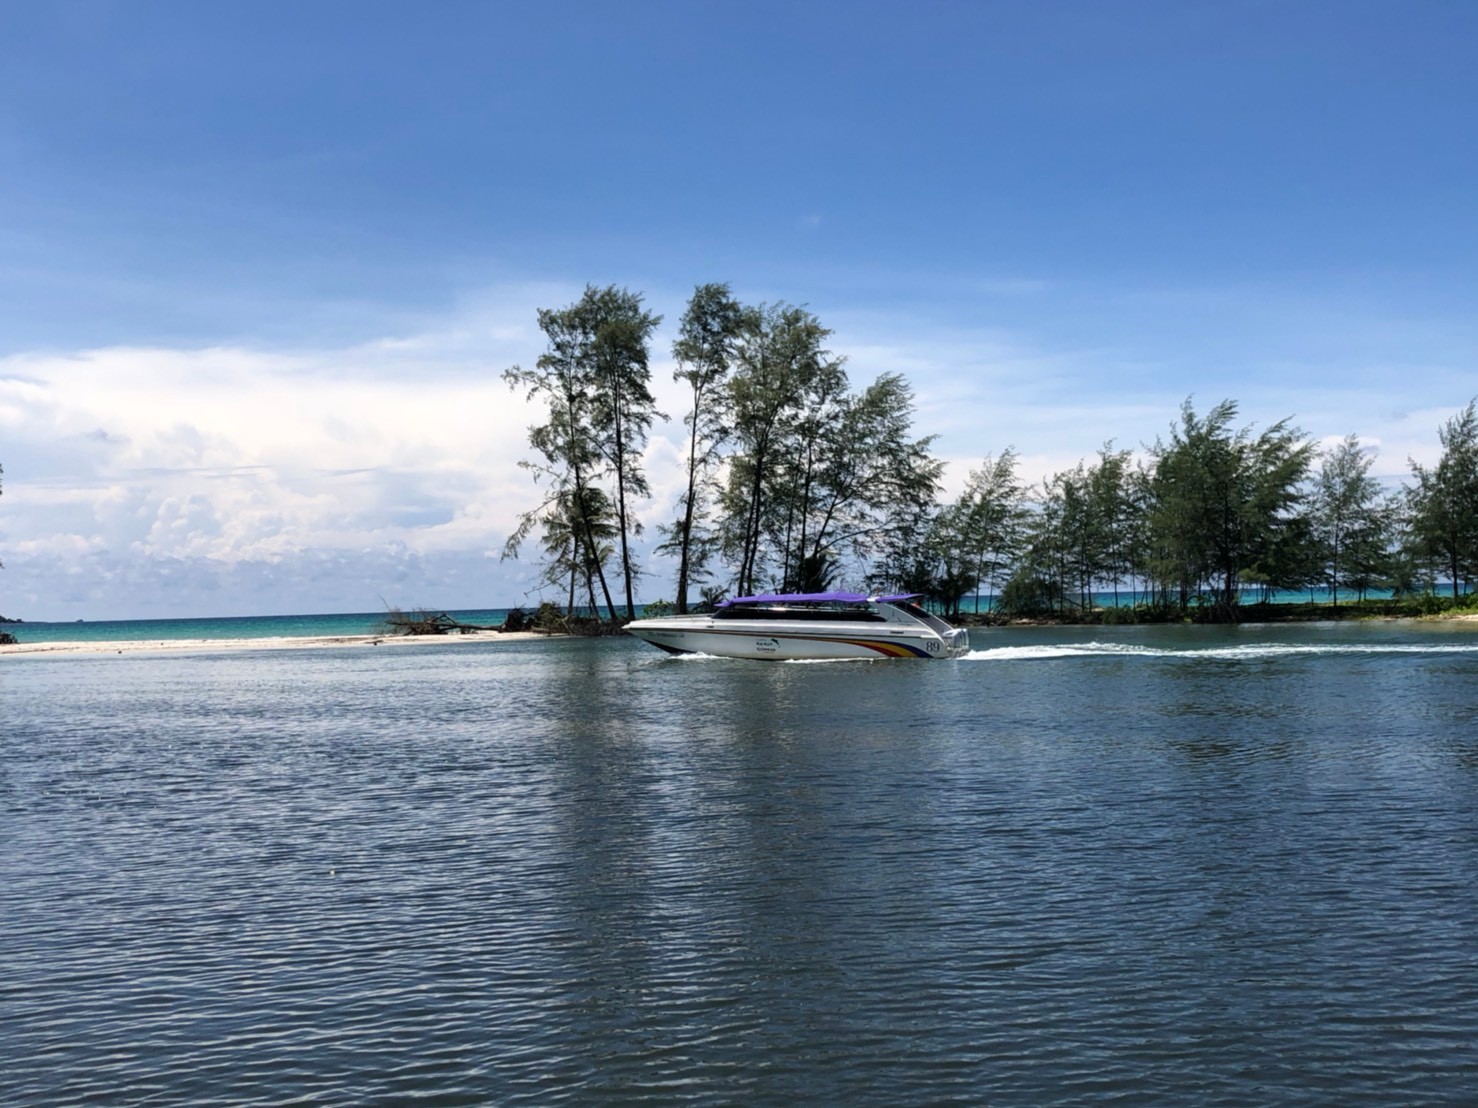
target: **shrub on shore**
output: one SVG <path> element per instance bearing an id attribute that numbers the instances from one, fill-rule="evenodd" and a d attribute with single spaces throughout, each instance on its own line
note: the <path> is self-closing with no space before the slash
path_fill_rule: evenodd
<path id="1" fill-rule="evenodd" d="M 558 604 L 545 600 L 531 615 L 525 614 L 523 627 L 515 628 L 505 622 L 503 630 L 513 630 L 518 629 L 583 637 L 593 637 L 622 634 L 624 622 L 610 623 L 581 611 L 567 611 Z"/>

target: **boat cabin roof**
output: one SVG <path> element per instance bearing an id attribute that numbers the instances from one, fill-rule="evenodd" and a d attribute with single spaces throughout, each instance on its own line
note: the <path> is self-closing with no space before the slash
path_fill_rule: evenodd
<path id="1" fill-rule="evenodd" d="M 736 605 L 777 604 L 861 603 L 871 602 L 894 603 L 915 599 L 922 594 L 871 595 L 866 593 L 844 592 L 766 594 L 735 598 L 721 602 L 717 607 L 722 608 Z"/>

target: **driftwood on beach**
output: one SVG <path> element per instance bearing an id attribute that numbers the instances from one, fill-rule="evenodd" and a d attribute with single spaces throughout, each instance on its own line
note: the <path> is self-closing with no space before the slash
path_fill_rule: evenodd
<path id="1" fill-rule="evenodd" d="M 444 612 L 435 612 L 424 609 L 415 609 L 409 612 L 393 607 L 387 610 L 382 632 L 388 635 L 441 635 L 503 630 L 501 626 L 468 624 L 458 620 Z"/>
<path id="2" fill-rule="evenodd" d="M 568 625 L 564 620 L 554 621 L 529 615 L 520 608 L 512 609 L 504 623 L 493 625 L 474 624 L 461 621 L 445 612 L 419 608 L 408 611 L 388 606 L 385 619 L 378 632 L 387 636 L 439 636 L 469 634 L 483 632 L 512 633 L 516 632 L 550 634 L 581 634 L 580 620 Z"/>
<path id="3" fill-rule="evenodd" d="M 590 637 L 622 634 L 624 621 L 608 623 L 597 618 L 564 611 L 552 603 L 543 602 L 535 613 L 519 608 L 510 609 L 504 623 L 497 625 L 481 625 L 462 622 L 446 612 L 419 608 L 407 611 L 387 605 L 386 617 L 378 633 L 387 636 L 438 636 L 466 634 L 479 632 L 528 633 Z"/>

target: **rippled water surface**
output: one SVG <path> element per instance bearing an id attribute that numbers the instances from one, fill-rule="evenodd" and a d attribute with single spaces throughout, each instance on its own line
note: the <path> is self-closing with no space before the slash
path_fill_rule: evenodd
<path id="1" fill-rule="evenodd" d="M 669 658 L 632 640 L 160 656 L 10 657 L 0 664 L 0 1103 L 262 1103 L 855 1102 L 1402 1103 L 1469 1100 L 1478 1084 L 1478 640 L 1469 628 L 1351 627 L 976 632 L 972 656 L 955 662 L 793 664 Z"/>

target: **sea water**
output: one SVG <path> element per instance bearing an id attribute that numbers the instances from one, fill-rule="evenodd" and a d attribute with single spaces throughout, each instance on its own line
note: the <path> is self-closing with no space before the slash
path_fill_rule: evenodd
<path id="1" fill-rule="evenodd" d="M 1470 1103 L 1478 1073 L 1478 633 L 1461 625 L 975 630 L 971 656 L 956 661 L 797 664 L 669 657 L 633 640 L 461 643 L 392 651 L 361 647 L 173 655 L 9 656 L 0 665 L 0 1103 L 151 1103 L 976 1103 Z"/>
<path id="2" fill-rule="evenodd" d="M 55 622 L 29 621 L 0 625 L 22 642 L 123 642 L 203 640 L 229 640 L 373 635 L 385 631 L 387 611 L 364 613 L 303 614 L 290 615 Z M 463 623 L 481 626 L 501 626 L 508 614 L 508 608 L 448 612 Z"/>

